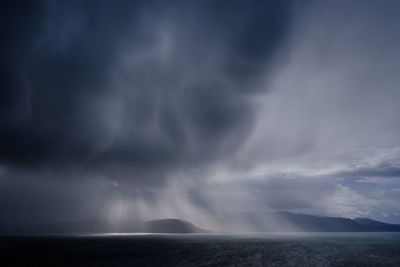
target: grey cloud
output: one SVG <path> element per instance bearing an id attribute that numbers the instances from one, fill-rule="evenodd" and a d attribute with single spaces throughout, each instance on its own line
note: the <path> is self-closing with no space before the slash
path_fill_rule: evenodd
<path id="1" fill-rule="evenodd" d="M 367 167 L 361 167 L 350 170 L 339 171 L 335 173 L 331 174 L 331 176 L 336 177 L 340 177 L 344 178 L 351 177 L 389 177 L 400 178 L 400 167 L 396 166 L 392 166 L 388 165 L 390 166 Z"/>
<path id="2" fill-rule="evenodd" d="M 0 214 L 9 214 L 10 221 L 23 221 L 37 210 L 43 220 L 62 218 L 61 208 L 67 210 L 65 217 L 93 216 L 108 213 L 113 218 L 125 213 L 152 219 L 155 215 L 191 219 L 207 218 L 206 213 L 230 210 L 283 210 L 340 216 L 391 214 L 394 219 L 400 211 L 396 206 L 399 170 L 399 69 L 398 1 L 229 1 L 142 1 L 122 1 L 37 1 L 24 4 L 12 2 L 5 4 L 0 12 L 2 39 L 0 69 L 0 173 Z M 390 188 L 376 190 L 354 181 L 366 177 L 391 178 Z M 79 211 L 71 209 L 81 203 L 88 204 Z M 60 205 L 46 206 L 49 199 Z M 27 208 L 33 211 L 24 217 Z"/>
<path id="3" fill-rule="evenodd" d="M 137 169 L 142 175 L 161 169 L 157 176 L 168 169 L 217 160 L 235 151 L 252 127 L 253 108 L 248 96 L 260 90 L 253 82 L 262 74 L 285 38 L 290 18 L 290 3 L 256 2 L 249 4 L 240 1 L 227 5 L 219 1 L 187 2 L 175 1 L 168 4 L 155 1 L 100 1 L 94 4 L 89 1 L 39 1 L 27 6 L 9 5 L 3 18 L 3 27 L 8 33 L 1 52 L 5 59 L 0 66 L 5 72 L 3 77 L 0 144 L 2 148 L 0 158 L 3 164 L 21 167 L 58 168 L 77 168 L 81 170 L 99 170 L 112 172 L 116 169 Z"/>

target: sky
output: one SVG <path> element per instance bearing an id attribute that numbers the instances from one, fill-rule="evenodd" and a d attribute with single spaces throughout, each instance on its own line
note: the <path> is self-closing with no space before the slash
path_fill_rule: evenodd
<path id="1" fill-rule="evenodd" d="M 400 224 L 400 52 L 399 1 L 306 1 L 174 1 L 64 1 L 47 1 L 10 1 L 3 3 L 0 13 L 0 82 L 0 218 L 3 225 L 71 221 L 99 217 L 115 220 L 125 219 L 183 218 L 203 227 L 213 214 L 259 211 L 282 211 L 349 218 L 364 217 Z"/>

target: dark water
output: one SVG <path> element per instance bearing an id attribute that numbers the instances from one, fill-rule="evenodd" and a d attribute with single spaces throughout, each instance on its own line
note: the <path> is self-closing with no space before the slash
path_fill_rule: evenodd
<path id="1" fill-rule="evenodd" d="M 0 236 L 0 266 L 400 266 L 400 233 L 271 233 L 269 234 L 239 234 L 233 235 L 227 234 L 167 235 L 163 234 L 117 235 L 24 236 Z"/>

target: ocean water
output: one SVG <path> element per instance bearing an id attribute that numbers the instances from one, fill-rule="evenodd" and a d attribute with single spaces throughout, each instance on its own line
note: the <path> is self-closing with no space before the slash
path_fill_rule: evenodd
<path id="1" fill-rule="evenodd" d="M 400 266 L 400 233 L 269 233 L 247 234 L 241 234 L 109 234 L 91 235 L 47 235 L 15 236 L 0 236 L 0 266 Z"/>

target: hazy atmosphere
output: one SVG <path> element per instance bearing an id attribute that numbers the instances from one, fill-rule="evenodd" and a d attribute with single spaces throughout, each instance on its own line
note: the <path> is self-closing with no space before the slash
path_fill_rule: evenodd
<path id="1" fill-rule="evenodd" d="M 366 217 L 388 223 L 400 224 L 400 30 L 400 1 L 218 1 L 12 1 L 2 5 L 0 13 L 1 44 L 0 49 L 0 225 L 50 223 L 105 218 L 113 222 L 127 218 L 141 220 L 175 218 L 187 220 L 204 229 L 217 229 L 216 214 L 232 214 L 244 212 L 279 211 L 348 218 Z"/>

